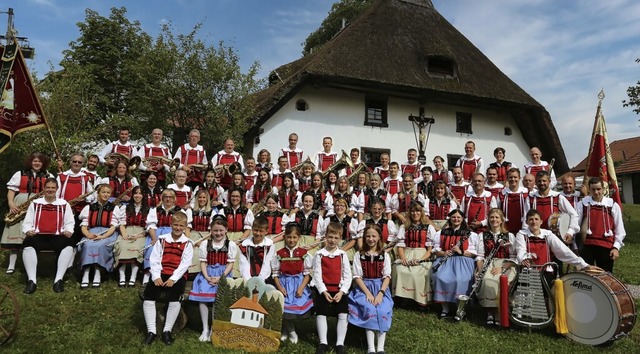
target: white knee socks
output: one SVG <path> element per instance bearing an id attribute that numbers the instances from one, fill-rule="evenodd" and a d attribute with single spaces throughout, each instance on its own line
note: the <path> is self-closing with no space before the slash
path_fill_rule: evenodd
<path id="1" fill-rule="evenodd" d="M 38 261 L 36 252 L 33 247 L 27 247 L 23 249 L 22 257 L 25 269 L 28 279 L 35 283 L 36 281 L 37 265 Z"/>
<path id="2" fill-rule="evenodd" d="M 171 301 L 173 302 L 169 302 L 169 303 L 166 316 L 165 325 L 163 331 L 164 332 L 171 332 L 174 325 L 178 317 L 181 306 L 180 302 L 176 301 Z"/>
<path id="3" fill-rule="evenodd" d="M 17 261 L 18 253 L 18 251 L 15 251 L 11 250 L 9 256 L 9 264 L 7 268 L 9 270 L 15 270 L 15 266 Z"/>
<path id="4" fill-rule="evenodd" d="M 348 323 L 347 318 L 347 314 L 345 313 L 339 313 L 338 316 L 337 329 L 337 333 L 336 346 L 344 345 L 345 338 L 346 338 Z"/>
<path id="5" fill-rule="evenodd" d="M 56 274 L 54 282 L 57 282 L 58 280 L 62 280 L 65 274 L 69 264 L 73 260 L 74 252 L 72 247 L 68 246 L 63 249 L 60 254 L 58 258 L 57 265 Z"/>
<path id="6" fill-rule="evenodd" d="M 148 332 L 157 333 L 156 328 L 156 310 L 155 301 L 145 300 L 143 303 L 143 312 Z"/>
<path id="7" fill-rule="evenodd" d="M 320 344 L 328 344 L 327 337 L 327 320 L 326 316 L 320 315 L 319 314 L 316 318 L 316 323 L 319 340 Z"/>

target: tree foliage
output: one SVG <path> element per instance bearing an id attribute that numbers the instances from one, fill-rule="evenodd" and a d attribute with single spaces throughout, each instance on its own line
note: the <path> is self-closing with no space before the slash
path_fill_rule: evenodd
<path id="1" fill-rule="evenodd" d="M 630 86 L 627 90 L 627 94 L 630 100 L 623 100 L 623 107 L 636 107 L 632 110 L 637 114 L 640 114 L 640 81 L 638 81 L 635 86 Z M 640 58 L 636 59 L 636 63 L 640 63 Z"/>
<path id="2" fill-rule="evenodd" d="M 332 5 L 332 7 L 328 15 L 323 21 L 318 29 L 317 29 L 308 36 L 303 44 L 303 55 L 310 54 L 312 50 L 316 50 L 335 36 L 339 32 L 342 27 L 342 23 L 343 19 L 349 23 L 369 6 L 374 0 L 340 0 Z"/>

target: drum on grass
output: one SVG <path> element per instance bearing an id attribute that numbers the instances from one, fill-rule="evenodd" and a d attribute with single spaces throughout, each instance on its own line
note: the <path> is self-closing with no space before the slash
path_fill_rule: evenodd
<path id="1" fill-rule="evenodd" d="M 569 214 L 565 213 L 558 213 L 560 212 L 551 214 L 548 220 L 548 225 L 549 229 L 553 231 L 556 235 L 562 239 L 569 229 L 570 223 L 571 218 Z"/>
<path id="2" fill-rule="evenodd" d="M 596 271 L 598 272 L 576 272 L 565 274 L 562 278 L 566 302 L 566 315 L 568 330 L 567 337 L 579 343 L 590 345 L 599 345 L 628 335 L 634 327 L 636 318 L 636 307 L 632 296 L 627 287 L 610 273 Z"/>

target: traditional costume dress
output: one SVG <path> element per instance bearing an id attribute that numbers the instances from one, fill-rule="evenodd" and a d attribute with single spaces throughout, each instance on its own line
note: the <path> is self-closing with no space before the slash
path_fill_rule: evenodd
<path id="1" fill-rule="evenodd" d="M 198 252 L 200 262 L 207 262 L 206 272 L 208 277 L 220 277 L 223 275 L 228 263 L 235 263 L 238 249 L 235 243 L 227 239 L 217 243 L 210 239 L 202 241 Z M 189 300 L 201 302 L 215 302 L 217 293 L 218 285 L 211 285 L 201 272 L 194 278 L 192 289 L 189 294 Z M 231 272 L 226 277 L 232 277 Z"/>
<path id="2" fill-rule="evenodd" d="M 566 232 L 575 235 L 580 231 L 580 226 L 578 222 L 578 214 L 565 197 L 561 195 L 558 191 L 549 190 L 547 196 L 541 196 L 540 191 L 537 190 L 530 193 L 528 198 L 528 202 L 525 206 L 525 216 L 530 209 L 536 209 L 539 213 L 542 220 L 541 228 L 550 230 L 552 226 L 548 223 L 553 213 L 559 213 L 568 214 L 570 218 L 569 228 Z M 563 268 L 559 259 L 555 257 L 554 261 L 556 261 L 561 269 Z M 556 235 L 559 237 L 563 237 L 565 235 Z M 526 222 L 522 227 L 526 227 Z"/>
<path id="3" fill-rule="evenodd" d="M 282 210 L 287 213 L 294 209 L 298 209 L 302 208 L 302 192 L 298 191 L 293 188 L 282 188 L 278 193 L 279 200 L 278 203 L 278 208 Z"/>
<path id="4" fill-rule="evenodd" d="M 280 156 L 286 156 L 287 158 L 289 168 L 291 168 L 297 165 L 302 162 L 303 154 L 303 150 L 300 149 L 296 147 L 293 151 L 290 147 L 285 147 L 280 150 L 279 155 Z"/>
<path id="5" fill-rule="evenodd" d="M 496 201 L 499 201 L 500 195 L 502 194 L 502 190 L 505 188 L 503 184 L 497 182 L 492 185 L 486 184 L 485 185 L 485 190 L 490 192 L 493 197 L 494 197 Z"/>
<path id="6" fill-rule="evenodd" d="M 359 286 L 355 285 L 349 295 L 349 314 L 348 319 L 349 323 L 362 328 L 384 332 L 388 332 L 391 326 L 393 308 L 394 304 L 389 287 L 384 291 L 382 301 L 379 305 L 374 305 L 367 300 L 366 295 Z M 369 292 L 375 297 L 381 290 L 384 278 L 391 278 L 391 263 L 389 255 L 385 252 L 379 253 L 364 253 L 356 252 L 353 264 L 353 278 L 361 278 Z"/>
<path id="7" fill-rule="evenodd" d="M 430 218 L 436 225 L 438 229 L 443 228 L 445 224 L 448 217 L 449 212 L 458 208 L 456 202 L 447 197 L 440 199 L 435 198 L 429 200 L 429 205 L 425 208 L 428 210 Z"/>
<path id="8" fill-rule="evenodd" d="M 464 209 L 463 210 L 466 215 L 466 220 L 469 225 L 473 222 L 480 221 L 482 225 L 473 231 L 477 233 L 482 233 L 487 229 L 488 221 L 488 216 L 490 208 L 497 208 L 497 201 L 489 191 L 485 190 L 478 194 L 470 187 L 467 192 L 461 203 Z"/>
<path id="9" fill-rule="evenodd" d="M 34 195 L 44 191 L 45 180 L 51 176 L 47 171 L 35 171 L 29 170 L 27 171 L 19 171 L 15 173 L 7 183 L 7 189 L 11 190 L 15 192 L 14 203 L 18 207 Z M 20 250 L 25 236 L 21 230 L 22 220 L 11 225 L 5 224 L 0 245 L 2 249 L 15 251 Z"/>
<path id="10" fill-rule="evenodd" d="M 478 155 L 474 155 L 473 157 L 469 158 L 465 156 L 461 156 L 457 161 L 455 167 L 462 167 L 463 179 L 465 181 L 470 181 L 474 173 L 478 172 L 483 173 L 485 172 L 484 164 L 484 160 Z"/>
<path id="11" fill-rule="evenodd" d="M 338 157 L 338 153 L 332 151 L 330 152 L 321 151 L 316 154 L 314 159 L 314 163 L 316 167 L 316 170 L 322 172 L 326 170 L 333 164 L 337 161 Z"/>
<path id="12" fill-rule="evenodd" d="M 105 156 L 112 153 L 117 153 L 122 154 L 130 158 L 134 156 L 136 152 L 135 146 L 128 141 L 123 144 L 119 141 L 114 141 L 108 144 L 102 149 L 98 155 L 99 160 L 102 165 L 106 163 Z M 107 167 L 107 176 L 110 177 L 115 173 L 115 165 Z"/>
<path id="13" fill-rule="evenodd" d="M 239 271 L 241 276 L 245 281 L 255 276 L 259 277 L 266 282 L 271 281 L 271 262 L 275 253 L 275 249 L 272 240 L 266 237 L 258 244 L 253 243 L 253 237 L 250 237 L 242 242 L 239 248 Z"/>
<path id="14" fill-rule="evenodd" d="M 238 152 L 234 151 L 229 153 L 224 150 L 219 150 L 212 158 L 212 167 L 216 168 L 215 167 L 221 164 L 224 165 L 229 165 L 235 163 L 239 163 L 240 167 L 239 171 L 242 171 L 244 168 L 244 164 L 242 156 Z M 225 189 L 228 189 L 232 184 L 232 177 L 228 173 L 224 173 L 220 181 L 220 185 Z"/>
<path id="15" fill-rule="evenodd" d="M 179 159 L 180 161 L 178 168 L 183 168 L 184 165 L 194 165 L 192 164 L 206 165 L 208 162 L 205 149 L 200 144 L 193 147 L 186 143 L 177 148 L 173 159 Z M 193 168 L 187 177 L 187 184 L 192 185 L 197 185 L 203 182 L 203 171 L 195 171 Z"/>
<path id="16" fill-rule="evenodd" d="M 619 250 L 624 245 L 623 241 L 626 235 L 620 206 L 611 198 L 604 196 L 600 202 L 596 202 L 592 197 L 589 196 L 582 199 L 581 203 L 578 204 L 578 217 L 582 224 L 587 225 L 586 236 L 581 252 L 581 255 L 587 263 L 603 268 L 606 271 L 612 272 L 613 268 L 613 261 L 610 256 L 610 251 L 615 248 Z"/>
<path id="17" fill-rule="evenodd" d="M 139 237 L 134 240 L 126 240 L 119 234 L 114 248 L 115 268 L 122 264 L 142 265 L 144 259 L 142 250 L 147 242 L 147 237 Z M 125 225 L 127 236 L 143 236 L 147 234 L 146 227 L 147 220 L 150 209 L 139 206 L 128 206 L 121 206 L 120 214 L 125 216 L 120 221 L 120 225 Z M 135 280 L 133 273 L 131 278 Z"/>
<path id="18" fill-rule="evenodd" d="M 513 191 L 508 187 L 503 189 L 500 196 L 501 204 L 501 208 L 505 216 L 505 224 L 510 233 L 516 234 L 526 224 L 525 215 L 526 215 L 525 211 L 527 207 L 529 191 L 526 187 L 519 186 L 517 190 Z"/>
<path id="19" fill-rule="evenodd" d="M 174 183 L 167 186 L 167 190 L 168 189 L 174 190 L 176 195 L 175 202 L 176 206 L 187 209 L 191 206 L 190 204 L 192 201 L 192 196 L 193 196 L 191 188 L 187 185 L 184 185 L 181 187 Z"/>
<path id="20" fill-rule="evenodd" d="M 266 211 L 259 214 L 265 216 L 268 222 L 267 231 L 267 238 L 273 239 L 277 235 L 281 233 L 284 227 L 288 221 L 288 216 L 278 209 L 274 211 Z M 275 250 L 276 252 L 284 247 L 284 239 L 274 244 Z"/>
<path id="21" fill-rule="evenodd" d="M 414 178 L 419 178 L 422 166 L 419 161 L 415 161 L 412 163 L 408 161 L 403 164 L 400 165 L 400 171 L 401 171 L 400 175 L 404 175 L 404 174 L 408 173 L 414 176 Z"/>
<path id="22" fill-rule="evenodd" d="M 141 187 L 141 188 L 143 195 L 143 197 L 147 199 L 147 204 L 150 208 L 154 208 L 161 204 L 163 188 L 160 186 L 156 186 L 152 189 L 146 186 Z"/>
<path id="23" fill-rule="evenodd" d="M 244 232 L 251 229 L 254 219 L 253 211 L 244 206 L 238 206 L 236 207 L 228 206 L 219 210 L 218 214 L 226 217 L 228 227 L 227 232 L 227 237 L 232 241 L 237 241 L 241 239 Z"/>
<path id="24" fill-rule="evenodd" d="M 448 185 L 449 190 L 451 193 L 456 199 L 456 200 L 461 202 L 464 197 L 467 193 L 467 190 L 471 188 L 469 183 L 465 181 L 461 181 L 460 184 L 453 182 L 452 183 Z"/>
<path id="25" fill-rule="evenodd" d="M 385 168 L 381 166 L 378 166 L 374 168 L 373 173 L 375 174 L 379 174 L 382 180 L 384 181 L 390 174 L 388 165 L 386 168 Z"/>
<path id="26" fill-rule="evenodd" d="M 390 220 L 388 220 L 383 216 L 376 220 L 372 216 L 371 218 L 360 221 L 357 230 L 358 238 L 364 237 L 364 230 L 366 226 L 373 224 L 377 225 L 381 229 L 382 233 L 382 239 L 385 246 L 386 246 L 390 243 L 397 241 L 398 230 L 395 223 Z"/>
<path id="27" fill-rule="evenodd" d="M 114 176 L 103 179 L 101 183 L 108 184 L 111 188 L 112 192 L 110 200 L 111 202 L 124 193 L 129 189 L 139 185 L 137 179 L 134 177 L 118 177 L 114 175 Z M 127 194 L 130 198 L 132 195 L 130 190 Z"/>
<path id="28" fill-rule="evenodd" d="M 335 317 L 339 314 L 348 314 L 348 299 L 347 295 L 351 286 L 352 280 L 351 266 L 345 252 L 338 248 L 330 252 L 325 247 L 316 252 L 313 263 L 313 280 L 315 288 L 317 292 L 314 299 L 314 305 L 317 315 Z M 340 290 L 344 295 L 339 303 L 333 302 L 329 303 L 323 295 L 326 290 L 333 298 Z"/>
<path id="29" fill-rule="evenodd" d="M 491 272 L 492 268 L 498 268 L 502 270 L 503 263 L 508 260 L 516 262 L 515 237 L 512 233 L 493 233 L 490 231 L 485 231 L 482 235 L 482 240 L 481 240 L 476 261 L 483 260 L 486 262 L 486 258 L 493 251 L 495 247 L 499 247 L 494 256 L 483 277 L 481 285 L 477 295 L 478 300 L 481 306 L 495 308 L 499 307 L 499 281 L 502 271 L 494 275 Z M 515 278 L 516 272 L 516 267 L 512 267 L 506 272 L 509 283 Z M 498 240 L 502 240 L 501 245 Z"/>
<path id="30" fill-rule="evenodd" d="M 489 168 L 495 168 L 497 171 L 498 176 L 497 177 L 497 181 L 503 185 L 507 182 L 507 178 L 508 170 L 512 168 L 513 168 L 517 167 L 510 162 L 504 161 L 499 162 L 497 161 L 490 163 Z"/>
<path id="31" fill-rule="evenodd" d="M 325 216 L 333 214 L 333 202 L 334 202 L 333 198 L 329 192 L 321 192 L 320 189 L 315 189 L 309 188 L 311 189 L 307 190 L 314 194 L 314 200 L 315 200 L 313 208 L 315 210 L 321 211 L 325 211 Z"/>
<path id="32" fill-rule="evenodd" d="M 149 162 L 149 168 L 146 167 L 144 163 L 142 163 L 138 166 L 141 172 L 140 176 L 141 182 L 145 181 L 151 172 L 155 172 L 157 175 L 158 184 L 162 186 L 166 186 L 166 175 L 170 170 L 169 166 L 160 161 L 154 160 Z M 161 144 L 155 145 L 152 143 L 148 143 L 138 149 L 137 154 L 143 162 L 147 158 L 152 156 L 170 158 L 170 152 L 168 148 Z"/>
<path id="33" fill-rule="evenodd" d="M 312 271 L 312 263 L 313 259 L 304 248 L 297 247 L 290 249 L 286 246 L 276 252 L 275 256 L 271 262 L 272 274 L 273 278 L 277 278 L 281 285 L 286 291 L 286 295 L 284 299 L 284 310 L 283 319 L 294 319 L 308 314 L 313 305 L 311 290 L 308 286 L 305 286 L 301 297 L 297 297 L 297 291 L 303 281 L 305 276 L 309 276 Z"/>
<path id="34" fill-rule="evenodd" d="M 196 211 L 192 210 L 192 225 L 189 237 L 194 244 L 194 257 L 188 271 L 189 275 L 197 274 L 201 272 L 200 263 L 200 258 L 201 260 L 199 249 L 202 245 L 196 248 L 195 244 L 201 239 L 210 235 L 210 232 L 212 217 L 215 213 L 212 209 L 208 211 L 201 209 Z"/>
<path id="35" fill-rule="evenodd" d="M 449 171 L 443 168 L 442 170 L 438 170 L 434 168 L 432 174 L 432 180 L 433 182 L 442 181 L 446 184 L 448 185 L 452 183 L 453 179 L 453 177 L 451 171 Z"/>
<path id="36" fill-rule="evenodd" d="M 402 177 L 398 176 L 394 178 L 391 177 L 391 176 L 384 178 L 383 183 L 384 188 L 388 193 L 389 195 L 393 195 L 397 194 L 400 190 L 402 186 Z"/>
<path id="37" fill-rule="evenodd" d="M 405 266 L 400 263 L 400 258 L 396 250 L 396 259 L 392 276 L 392 286 L 394 290 L 394 296 L 410 299 L 415 301 L 421 305 L 425 305 L 431 301 L 432 296 L 431 283 L 429 278 L 432 265 L 431 261 L 422 262 L 417 265 Z M 399 227 L 397 238 L 397 248 L 403 248 L 405 259 L 410 260 L 422 259 L 427 252 L 427 248 L 433 246 L 436 234 L 436 230 L 432 225 L 426 224 L 415 224 L 407 228 L 403 225 Z"/>
<path id="38" fill-rule="evenodd" d="M 223 208 L 224 202 L 224 197 L 225 193 L 223 188 L 218 185 L 208 185 L 205 181 L 204 183 L 196 187 L 192 195 L 197 195 L 200 190 L 205 190 L 208 192 L 212 206 L 215 210 Z M 216 205 L 213 205 L 215 201 Z"/>
<path id="39" fill-rule="evenodd" d="M 173 215 L 179 211 L 183 211 L 187 216 L 187 227 L 191 228 L 192 214 L 190 209 L 185 210 L 177 206 L 174 206 L 168 209 L 162 204 L 159 206 L 150 210 L 146 222 L 146 228 L 148 233 L 150 229 L 155 229 L 156 237 L 159 239 L 160 235 L 171 234 L 171 224 Z M 145 246 L 146 250 L 144 254 L 144 270 L 149 269 L 150 265 L 149 261 L 152 250 L 153 252 L 153 247 L 149 247 L 152 241 L 150 235 L 146 240 Z"/>
<path id="40" fill-rule="evenodd" d="M 541 161 L 537 164 L 535 164 L 531 161 L 527 162 L 524 166 L 525 174 L 531 174 L 535 177 L 539 171 L 545 171 L 549 172 L 549 188 L 554 189 L 557 184 L 557 180 L 554 171 L 549 167 L 551 167 L 547 161 Z"/>
<path id="41" fill-rule="evenodd" d="M 308 212 L 302 209 L 294 215 L 295 220 L 300 226 L 301 234 L 302 236 L 299 242 L 299 246 L 309 246 L 319 242 L 324 235 L 324 219 L 315 209 Z M 317 247 L 312 248 L 314 249 L 309 250 L 309 254 L 313 257 L 317 251 Z"/>
<path id="42" fill-rule="evenodd" d="M 447 261 L 439 267 L 437 271 L 433 271 L 433 267 L 443 262 L 445 257 L 440 257 L 435 260 L 432 268 L 431 279 L 433 290 L 433 298 L 434 302 L 457 302 L 458 295 L 467 295 L 474 280 L 475 266 L 474 258 L 456 254 L 447 257 Z M 462 252 L 467 251 L 471 253 L 475 256 L 480 242 L 477 234 L 469 230 L 445 228 L 436 235 L 435 242 L 434 252 L 451 250 L 455 245 L 460 244 L 460 249 Z"/>
<path id="43" fill-rule="evenodd" d="M 341 248 L 352 240 L 356 241 L 353 247 L 346 251 L 346 255 L 350 262 L 353 261 L 353 257 L 357 246 L 357 240 L 359 237 L 357 232 L 358 226 L 358 221 L 356 217 L 352 217 L 348 215 L 343 215 L 341 218 L 334 214 L 324 219 L 324 230 L 323 234 L 326 234 L 326 230 L 330 222 L 336 222 L 341 224 L 343 228 Z"/>
<path id="44" fill-rule="evenodd" d="M 80 214 L 81 226 L 86 226 L 91 234 L 99 234 L 107 230 L 112 227 L 117 227 L 121 222 L 124 217 L 122 209 L 109 202 L 102 204 L 98 201 L 84 207 Z M 107 238 L 96 240 L 92 240 L 85 237 L 82 239 L 83 243 L 78 248 L 80 254 L 81 264 L 82 268 L 93 265 L 99 265 L 107 271 L 112 271 L 114 262 L 113 251 L 115 242 L 118 236 L 117 231 Z"/>

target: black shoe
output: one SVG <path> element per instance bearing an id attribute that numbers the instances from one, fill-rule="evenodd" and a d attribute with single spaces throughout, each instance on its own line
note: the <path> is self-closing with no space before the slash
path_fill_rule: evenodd
<path id="1" fill-rule="evenodd" d="M 316 350 L 316 354 L 324 354 L 326 353 L 328 348 L 327 344 L 321 344 L 323 343 L 319 344 Z"/>
<path id="2" fill-rule="evenodd" d="M 36 283 L 35 283 L 31 280 L 29 280 L 26 285 L 25 290 L 24 288 L 24 293 L 28 294 L 32 294 L 36 291 L 37 287 Z"/>
<path id="3" fill-rule="evenodd" d="M 343 345 L 339 345 L 334 348 L 335 349 L 335 353 L 338 354 L 343 354 L 345 353 L 345 349 Z"/>
<path id="4" fill-rule="evenodd" d="M 55 282 L 54 282 L 53 286 L 53 290 L 55 293 L 59 293 L 64 292 L 64 284 L 62 279 Z"/>
<path id="5" fill-rule="evenodd" d="M 173 340 L 172 335 L 170 331 L 166 331 L 162 333 L 162 338 L 163 342 L 167 345 L 171 345 L 173 342 Z"/>
<path id="6" fill-rule="evenodd" d="M 156 333 L 148 332 L 147 336 L 144 342 L 144 344 L 148 345 L 152 344 L 155 339 L 156 339 L 157 335 L 155 334 Z"/>

